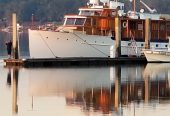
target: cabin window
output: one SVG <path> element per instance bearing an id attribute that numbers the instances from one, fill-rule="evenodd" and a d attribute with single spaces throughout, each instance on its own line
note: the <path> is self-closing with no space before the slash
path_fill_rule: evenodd
<path id="1" fill-rule="evenodd" d="M 121 10 L 121 6 L 117 6 L 117 9 L 120 10 Z"/>
<path id="2" fill-rule="evenodd" d="M 75 21 L 75 18 L 67 18 L 66 23 L 66 25 L 74 25 Z"/>
<path id="3" fill-rule="evenodd" d="M 145 44 L 141 44 L 141 47 L 145 46 L 143 45 Z"/>
<path id="4" fill-rule="evenodd" d="M 88 17 L 85 21 L 85 26 L 91 26 L 91 19 L 89 18 Z"/>
<path id="5" fill-rule="evenodd" d="M 168 25 L 167 26 L 167 30 L 170 30 L 170 24 Z"/>
<path id="6" fill-rule="evenodd" d="M 89 15 L 90 14 L 89 11 L 82 11 L 81 10 L 80 15 Z"/>
<path id="7" fill-rule="evenodd" d="M 65 25 L 66 20 L 65 17 L 62 21 L 62 24 Z"/>
<path id="8" fill-rule="evenodd" d="M 95 11 L 94 14 L 96 16 L 100 16 L 101 12 L 102 11 Z"/>
<path id="9" fill-rule="evenodd" d="M 136 24 L 137 23 L 133 22 L 132 23 L 131 22 L 129 26 L 130 28 L 131 29 L 138 29 L 136 28 Z"/>
<path id="10" fill-rule="evenodd" d="M 92 22 L 92 26 L 96 26 L 96 19 L 93 19 Z"/>
<path id="11" fill-rule="evenodd" d="M 81 10 L 80 15 L 90 16 L 95 14 L 95 12 L 93 11 L 82 11 Z"/>
<path id="12" fill-rule="evenodd" d="M 169 45 L 165 45 L 166 49 L 168 46 Z"/>
<path id="13" fill-rule="evenodd" d="M 122 10 L 124 10 L 124 6 L 122 6 Z"/>
<path id="14" fill-rule="evenodd" d="M 117 13 L 118 12 L 112 11 L 112 15 L 115 16 Z"/>
<path id="15" fill-rule="evenodd" d="M 143 25 L 142 24 L 138 24 L 138 30 L 143 30 Z"/>
<path id="16" fill-rule="evenodd" d="M 77 18 L 75 22 L 75 25 L 84 25 L 85 19 L 83 18 Z"/>
<path id="17" fill-rule="evenodd" d="M 156 47 L 158 47 L 158 44 L 156 44 Z"/>
<path id="18" fill-rule="evenodd" d="M 165 30 L 165 25 L 161 24 L 160 26 L 160 30 Z"/>
<path id="19" fill-rule="evenodd" d="M 157 23 L 153 23 L 152 26 L 152 30 L 158 30 L 158 24 Z"/>
<path id="20" fill-rule="evenodd" d="M 66 25 L 84 25 L 85 19 L 86 18 L 67 18 L 66 23 Z"/>

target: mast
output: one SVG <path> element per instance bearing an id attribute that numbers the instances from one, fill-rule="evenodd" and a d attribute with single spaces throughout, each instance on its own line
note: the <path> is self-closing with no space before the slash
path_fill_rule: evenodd
<path id="1" fill-rule="evenodd" d="M 136 15 L 136 0 L 133 0 L 133 7 L 134 15 Z"/>

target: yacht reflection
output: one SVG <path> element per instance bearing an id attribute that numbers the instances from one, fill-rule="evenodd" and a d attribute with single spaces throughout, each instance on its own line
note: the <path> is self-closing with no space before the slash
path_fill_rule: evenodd
<path id="1" fill-rule="evenodd" d="M 31 70 L 29 74 L 30 76 L 30 88 L 29 86 L 31 96 L 46 96 L 51 95 L 64 96 L 66 100 L 66 104 L 69 106 L 79 106 L 86 112 L 101 112 L 104 114 L 109 114 L 115 112 L 119 112 L 122 107 L 128 107 L 128 103 L 129 104 L 133 102 L 140 103 L 147 103 L 158 100 L 160 104 L 162 100 L 169 100 L 170 96 L 169 75 L 168 70 L 170 70 L 170 65 L 152 66 L 156 64 L 147 64 L 147 66 L 130 66 L 126 67 L 124 66 L 120 66 L 97 68 L 86 68 L 68 69 L 70 68 L 64 69 L 49 69 L 51 70 L 41 69 Z M 152 67 L 152 70 L 149 68 Z"/>

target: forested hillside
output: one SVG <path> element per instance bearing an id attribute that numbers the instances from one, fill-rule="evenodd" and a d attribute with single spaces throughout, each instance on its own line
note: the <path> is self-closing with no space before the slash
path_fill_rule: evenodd
<path id="1" fill-rule="evenodd" d="M 77 13 L 79 7 L 82 6 L 86 5 L 86 2 L 89 0 L 0 0 L 0 17 L 1 19 L 4 18 L 10 19 L 11 15 L 12 12 L 16 12 L 19 20 L 21 22 L 26 22 L 31 21 L 31 15 L 34 14 L 36 21 L 40 22 L 51 21 L 61 21 L 63 17 L 64 14 L 73 13 Z M 142 0 L 152 8 L 156 8 L 159 14 L 160 13 L 169 13 L 170 15 L 170 0 Z M 120 1 L 124 1 L 126 6 L 125 5 L 126 9 L 132 9 L 132 3 L 127 0 L 122 0 Z M 138 10 L 143 7 L 139 1 L 141 0 L 136 0 L 137 2 L 137 8 Z"/>

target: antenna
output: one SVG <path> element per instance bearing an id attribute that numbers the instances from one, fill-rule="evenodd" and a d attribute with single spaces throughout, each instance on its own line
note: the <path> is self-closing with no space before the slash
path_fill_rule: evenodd
<path id="1" fill-rule="evenodd" d="M 158 11 L 156 9 L 152 9 L 145 3 L 141 0 L 140 0 L 140 4 L 141 3 L 148 9 L 150 13 L 156 13 Z"/>

